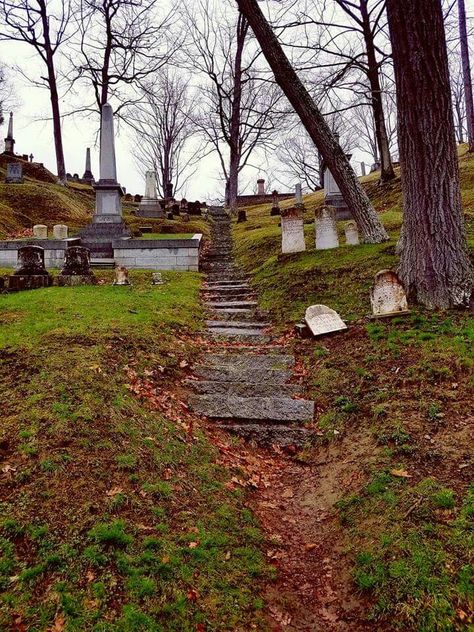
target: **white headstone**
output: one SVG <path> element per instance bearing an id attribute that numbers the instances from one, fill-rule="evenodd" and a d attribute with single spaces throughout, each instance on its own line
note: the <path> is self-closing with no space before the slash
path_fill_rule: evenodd
<path id="1" fill-rule="evenodd" d="M 58 224 L 60 225 L 54 225 L 53 228 L 53 237 L 56 239 L 67 239 L 68 237 L 68 227 L 65 225 Z"/>
<path id="2" fill-rule="evenodd" d="M 314 336 L 318 336 L 339 331 L 347 330 L 347 326 L 340 317 L 337 312 L 324 305 L 313 305 L 306 310 L 305 321 Z"/>
<path id="3" fill-rule="evenodd" d="M 161 273 L 156 272 L 152 274 L 152 284 L 155 285 L 162 285 L 164 282 Z"/>
<path id="4" fill-rule="evenodd" d="M 316 211 L 315 219 L 316 243 L 316 250 L 322 250 L 336 248 L 339 246 L 339 241 L 335 216 L 335 210 L 331 207 L 323 207 Z"/>
<path id="5" fill-rule="evenodd" d="M 351 221 L 346 224 L 345 229 L 346 245 L 359 245 L 360 243 L 359 235 L 357 225 L 355 221 Z"/>
<path id="6" fill-rule="evenodd" d="M 304 235 L 304 227 L 303 214 L 301 209 L 291 208 L 281 212 L 282 244 L 282 254 L 288 254 L 306 251 L 306 247 Z"/>
<path id="7" fill-rule="evenodd" d="M 145 179 L 145 198 L 154 200 L 157 199 L 157 185 L 156 172 L 151 170 L 146 172 Z"/>
<path id="8" fill-rule="evenodd" d="M 295 187 L 295 199 L 296 205 L 302 205 L 303 203 L 302 191 L 302 187 L 301 183 L 297 183 Z"/>
<path id="9" fill-rule="evenodd" d="M 116 277 L 114 282 L 113 285 L 130 285 L 129 278 L 129 274 L 128 269 L 124 266 L 117 266 L 115 269 L 115 277 Z"/>
<path id="10" fill-rule="evenodd" d="M 382 270 L 376 274 L 374 285 L 371 291 L 371 304 L 374 317 L 380 317 L 400 314 L 409 313 L 406 295 L 405 291 L 396 273 L 390 270 Z"/>
<path id="11" fill-rule="evenodd" d="M 33 235 L 35 238 L 42 239 L 47 239 L 48 237 L 47 225 L 34 225 L 33 228 Z"/>

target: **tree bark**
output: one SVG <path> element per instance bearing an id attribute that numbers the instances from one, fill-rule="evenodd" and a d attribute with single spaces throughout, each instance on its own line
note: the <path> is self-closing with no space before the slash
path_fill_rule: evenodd
<path id="1" fill-rule="evenodd" d="M 444 309 L 467 304 L 472 290 L 472 271 L 469 260 L 461 203 L 458 158 L 457 156 L 446 43 L 442 11 L 440 0 L 387 0 L 387 10 L 393 53 L 397 93 L 400 159 L 404 200 L 404 218 L 401 260 L 399 274 L 408 294 L 427 307 Z"/>
<path id="2" fill-rule="evenodd" d="M 256 0 L 236 0 L 240 10 L 247 19 L 274 74 L 276 80 L 295 110 L 331 172 L 339 187 L 346 203 L 350 209 L 366 243 L 379 243 L 388 239 L 388 235 L 362 187 L 344 152 L 334 137 L 322 114 L 317 107 L 290 63 L 271 28 L 264 16 Z"/>
<path id="3" fill-rule="evenodd" d="M 462 67 L 463 75 L 464 91 L 466 107 L 466 113 L 468 136 L 469 152 L 474 152 L 474 110 L 473 91 L 469 52 L 465 4 L 465 0 L 458 0 L 458 12 L 460 39 Z"/>
<path id="4" fill-rule="evenodd" d="M 373 32 L 370 22 L 370 18 L 367 5 L 368 0 L 360 0 L 360 10 L 362 21 L 362 27 L 367 55 L 367 77 L 369 81 L 371 94 L 371 101 L 374 119 L 377 143 L 379 148 L 381 167 L 381 182 L 389 181 L 395 178 L 395 174 L 391 158 L 383 104 L 382 90 L 380 82 L 379 67 L 377 60 Z"/>

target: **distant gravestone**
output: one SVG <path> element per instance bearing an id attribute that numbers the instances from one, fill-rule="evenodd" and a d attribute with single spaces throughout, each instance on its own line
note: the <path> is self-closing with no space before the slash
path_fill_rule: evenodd
<path id="1" fill-rule="evenodd" d="M 246 212 L 245 210 L 239 210 L 238 213 L 237 223 L 247 222 L 247 217 Z"/>
<path id="2" fill-rule="evenodd" d="M 86 285 L 94 284 L 96 280 L 94 275 L 90 268 L 90 249 L 80 246 L 73 246 L 65 250 L 65 257 L 64 266 L 57 278 L 57 282 L 59 286 Z"/>
<path id="3" fill-rule="evenodd" d="M 23 168 L 21 163 L 8 163 L 6 173 L 6 180 L 5 180 L 7 184 L 21 184 L 24 182 L 23 177 Z"/>
<path id="4" fill-rule="evenodd" d="M 325 206 L 316 211 L 315 218 L 316 246 L 316 250 L 322 250 L 335 248 L 339 247 L 339 240 L 337 230 L 335 211 L 332 207 Z"/>
<path id="5" fill-rule="evenodd" d="M 351 221 L 346 224 L 345 229 L 346 245 L 359 245 L 360 243 L 359 235 L 357 225 L 355 221 Z"/>
<path id="6" fill-rule="evenodd" d="M 152 274 L 152 284 L 155 285 L 163 285 L 164 283 L 161 273 L 156 272 Z"/>
<path id="7" fill-rule="evenodd" d="M 42 239 L 47 239 L 48 237 L 48 230 L 46 225 L 40 225 L 42 224 L 38 225 L 34 225 L 33 228 L 33 235 L 35 238 Z"/>
<path id="8" fill-rule="evenodd" d="M 288 254 L 306 251 L 306 247 L 304 235 L 304 226 L 302 210 L 294 207 L 293 208 L 282 210 L 281 215 L 282 241 L 282 254 Z"/>
<path id="9" fill-rule="evenodd" d="M 190 217 L 189 213 L 185 212 L 184 211 L 181 215 L 182 221 L 186 223 L 190 221 Z"/>
<path id="10" fill-rule="evenodd" d="M 53 226 L 53 237 L 60 240 L 69 238 L 68 237 L 68 227 L 65 225 L 59 224 Z"/>
<path id="11" fill-rule="evenodd" d="M 314 337 L 335 332 L 346 330 L 347 326 L 336 311 L 324 305 L 313 305 L 306 310 L 305 321 Z"/>
<path id="12" fill-rule="evenodd" d="M 295 202 L 297 206 L 299 206 L 303 205 L 302 187 L 301 183 L 297 183 L 295 187 Z"/>
<path id="13" fill-rule="evenodd" d="M 396 273 L 390 270 L 382 270 L 376 274 L 370 297 L 373 315 L 374 318 L 380 318 L 406 314 L 410 313 L 408 307 L 406 295 L 405 291 Z"/>
<path id="14" fill-rule="evenodd" d="M 121 286 L 130 285 L 129 277 L 129 273 L 128 269 L 124 266 L 117 266 L 115 269 L 115 279 L 113 285 Z"/>
<path id="15" fill-rule="evenodd" d="M 272 201 L 271 216 L 276 216 L 280 215 L 280 211 L 279 196 L 278 191 L 274 190 L 272 194 Z"/>

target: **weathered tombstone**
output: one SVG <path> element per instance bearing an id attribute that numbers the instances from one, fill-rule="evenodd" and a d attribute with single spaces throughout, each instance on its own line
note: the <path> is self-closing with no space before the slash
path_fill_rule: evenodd
<path id="1" fill-rule="evenodd" d="M 65 225 L 59 224 L 53 226 L 53 237 L 60 240 L 69 238 L 68 237 L 68 227 Z"/>
<path id="2" fill-rule="evenodd" d="M 306 310 L 305 321 L 314 337 L 335 332 L 346 330 L 347 326 L 336 311 L 324 305 L 313 305 Z"/>
<path id="3" fill-rule="evenodd" d="M 174 219 L 174 215 L 172 211 L 169 211 L 166 216 L 166 217 L 168 220 L 172 220 Z"/>
<path id="4" fill-rule="evenodd" d="M 38 225 L 34 225 L 33 228 L 33 237 L 40 239 L 48 239 L 48 230 L 46 225 L 40 225 L 42 224 Z"/>
<path id="5" fill-rule="evenodd" d="M 150 170 L 145 173 L 145 194 L 142 199 L 137 214 L 142 217 L 153 218 L 164 218 L 164 211 L 158 199 L 157 188 L 157 184 L 156 171 Z"/>
<path id="6" fill-rule="evenodd" d="M 261 178 L 257 180 L 257 195 L 260 196 L 264 196 L 265 194 L 265 180 Z"/>
<path id="7" fill-rule="evenodd" d="M 306 251 L 306 247 L 304 235 L 303 211 L 299 208 L 293 207 L 294 208 L 286 209 L 281 211 L 282 245 L 282 254 L 288 254 Z"/>
<path id="8" fill-rule="evenodd" d="M 346 245 L 359 245 L 360 243 L 359 235 L 357 225 L 355 221 L 351 221 L 346 224 L 345 229 Z"/>
<path id="9" fill-rule="evenodd" d="M 188 207 L 188 203 L 186 199 L 184 197 L 181 201 L 180 206 L 180 210 L 182 211 L 186 211 Z"/>
<path id="10" fill-rule="evenodd" d="M 113 285 L 120 285 L 118 286 L 130 285 L 129 278 L 129 273 L 128 269 L 124 266 L 117 266 L 115 269 L 115 279 Z"/>
<path id="11" fill-rule="evenodd" d="M 380 318 L 407 314 L 411 313 L 408 308 L 406 293 L 396 273 L 390 270 L 382 270 L 376 274 L 370 297 L 373 315 L 374 318 Z"/>
<path id="12" fill-rule="evenodd" d="M 179 215 L 180 213 L 180 205 L 178 204 L 174 204 L 171 206 L 171 210 L 172 214 Z"/>
<path id="13" fill-rule="evenodd" d="M 363 177 L 366 176 L 366 167 L 365 162 L 361 162 L 361 172 Z"/>
<path id="14" fill-rule="evenodd" d="M 246 222 L 247 220 L 246 211 L 244 210 L 239 210 L 238 213 L 237 223 L 239 223 Z"/>
<path id="15" fill-rule="evenodd" d="M 152 274 L 152 284 L 155 285 L 163 285 L 164 283 L 161 273 L 156 272 Z"/>
<path id="16" fill-rule="evenodd" d="M 82 285 L 84 284 L 89 285 L 94 284 L 96 280 L 94 275 L 90 268 L 90 249 L 80 246 L 73 246 L 65 250 L 65 257 L 64 266 L 57 278 L 57 282 L 59 286 L 65 286 Z"/>
<path id="17" fill-rule="evenodd" d="M 339 246 L 339 240 L 337 230 L 335 215 L 335 210 L 331 207 L 326 207 L 326 206 L 316 211 L 315 215 L 316 241 L 316 250 L 322 250 L 336 248 Z"/>
<path id="18" fill-rule="evenodd" d="M 295 200 L 296 206 L 301 206 L 303 205 L 302 188 L 301 182 L 295 185 Z"/>
<path id="19" fill-rule="evenodd" d="M 51 286 L 51 278 L 44 265 L 44 249 L 38 246 L 31 246 L 23 246 L 18 249 L 18 256 L 17 267 L 13 274 L 9 276 L 9 289 L 14 291 L 26 289 L 33 289 Z"/>
<path id="20" fill-rule="evenodd" d="M 276 216 L 280 215 L 280 208 L 278 191 L 274 190 L 272 193 L 272 206 L 270 214 L 272 216 Z"/>
<path id="21" fill-rule="evenodd" d="M 190 217 L 189 213 L 185 212 L 180 214 L 183 222 L 187 222 L 186 223 L 190 221 Z"/>
<path id="22" fill-rule="evenodd" d="M 23 177 L 23 168 L 21 163 L 8 163 L 6 173 L 6 180 L 5 180 L 7 184 L 21 184 L 24 182 Z"/>

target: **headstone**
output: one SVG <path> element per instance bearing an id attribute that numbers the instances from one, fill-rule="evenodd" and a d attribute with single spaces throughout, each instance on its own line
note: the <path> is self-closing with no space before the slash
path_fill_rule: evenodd
<path id="1" fill-rule="evenodd" d="M 171 206 L 171 210 L 174 215 L 179 215 L 180 213 L 180 208 L 179 204 L 174 204 Z"/>
<path id="2" fill-rule="evenodd" d="M 366 167 L 365 162 L 361 162 L 361 170 L 362 176 L 366 176 Z"/>
<path id="3" fill-rule="evenodd" d="M 169 220 L 173 220 L 174 219 L 174 215 L 172 211 L 170 211 L 166 214 L 166 218 Z"/>
<path id="4" fill-rule="evenodd" d="M 34 225 L 33 228 L 33 237 L 40 239 L 44 239 L 42 240 L 48 239 L 48 230 L 46 225 Z"/>
<path id="5" fill-rule="evenodd" d="M 180 210 L 185 211 L 186 211 L 188 207 L 188 203 L 186 199 L 184 197 L 181 201 L 180 206 Z"/>
<path id="6" fill-rule="evenodd" d="M 116 277 L 114 282 L 113 285 L 119 285 L 121 286 L 126 285 L 130 285 L 129 278 L 129 273 L 128 269 L 124 266 L 117 266 L 115 269 L 115 277 Z"/>
<path id="7" fill-rule="evenodd" d="M 73 246 L 65 250 L 65 257 L 64 266 L 57 278 L 57 282 L 59 286 L 65 286 L 88 285 L 95 284 L 96 279 L 90 268 L 90 250 L 81 246 Z"/>
<path id="8" fill-rule="evenodd" d="M 168 199 L 173 199 L 173 184 L 174 183 L 168 182 L 165 187 L 165 198 Z"/>
<path id="9" fill-rule="evenodd" d="M 316 250 L 322 250 L 336 248 L 339 246 L 339 241 L 335 216 L 335 210 L 331 207 L 325 206 L 315 212 L 315 218 L 316 244 Z"/>
<path id="10" fill-rule="evenodd" d="M 280 208 L 278 191 L 274 190 L 272 194 L 272 207 L 270 215 L 272 216 L 276 216 L 280 215 Z"/>
<path id="11" fill-rule="evenodd" d="M 79 175 L 76 173 L 74 173 L 73 176 L 73 180 L 77 182 L 78 180 L 79 182 Z"/>
<path id="12" fill-rule="evenodd" d="M 35 156 L 31 153 L 29 157 L 30 161 L 30 163 L 33 163 L 34 157 Z"/>
<path id="13" fill-rule="evenodd" d="M 145 194 L 141 200 L 138 210 L 137 215 L 142 217 L 151 218 L 163 218 L 165 214 L 163 209 L 158 199 L 157 188 L 157 184 L 156 171 L 150 170 L 145 173 Z"/>
<path id="14" fill-rule="evenodd" d="M 257 180 L 257 195 L 260 196 L 264 196 L 265 194 L 265 180 L 261 178 Z"/>
<path id="15" fill-rule="evenodd" d="M 67 239 L 68 237 L 68 227 L 65 225 L 59 224 L 53 226 L 53 237 L 56 239 Z"/>
<path id="16" fill-rule="evenodd" d="M 381 164 L 380 162 L 376 162 L 372 164 L 370 172 L 373 173 L 381 169 Z"/>
<path id="17" fill-rule="evenodd" d="M 406 293 L 396 273 L 390 270 L 382 270 L 376 274 L 374 284 L 371 291 L 371 302 L 373 317 L 380 318 L 406 314 L 410 313 L 408 307 Z"/>
<path id="18" fill-rule="evenodd" d="M 22 184 L 24 180 L 23 179 L 23 167 L 21 163 L 8 163 L 6 173 L 6 180 L 5 180 L 7 184 Z"/>
<path id="19" fill-rule="evenodd" d="M 187 222 L 186 223 L 190 221 L 190 217 L 189 213 L 185 212 L 186 213 L 181 213 L 181 217 L 183 222 Z"/>
<path id="20" fill-rule="evenodd" d="M 305 321 L 314 337 L 335 332 L 346 330 L 347 326 L 336 311 L 324 305 L 313 305 L 306 310 Z"/>
<path id="21" fill-rule="evenodd" d="M 91 170 L 91 152 L 90 148 L 86 148 L 86 152 L 85 169 L 84 174 L 82 179 L 87 183 L 92 185 L 94 182 L 94 178 L 93 174 Z"/>
<path id="22" fill-rule="evenodd" d="M 163 285 L 164 283 L 161 273 L 156 272 L 152 274 L 152 284 L 155 285 Z"/>
<path id="23" fill-rule="evenodd" d="M 355 221 L 351 221 L 346 224 L 345 229 L 346 245 L 359 245 L 360 243 L 359 235 L 357 225 Z"/>
<path id="24" fill-rule="evenodd" d="M 246 211 L 244 210 L 239 210 L 238 213 L 237 223 L 239 223 L 246 222 L 247 220 Z"/>
<path id="25" fill-rule="evenodd" d="M 9 289 L 15 291 L 47 287 L 51 285 L 51 278 L 44 266 L 44 249 L 38 246 L 23 246 L 18 249 L 18 254 L 17 267 L 13 274 L 9 276 Z"/>
<path id="26" fill-rule="evenodd" d="M 346 204 L 339 187 L 329 169 L 323 164 L 323 176 L 324 186 L 325 204 L 334 207 L 336 210 L 336 220 L 345 220 L 352 219 L 352 215 L 351 211 Z M 352 155 L 346 153 L 346 157 L 350 160 Z"/>
<path id="27" fill-rule="evenodd" d="M 306 247 L 304 235 L 303 211 L 299 208 L 293 207 L 293 208 L 282 210 L 281 215 L 282 241 L 282 254 L 288 254 L 306 251 Z"/>
<path id="28" fill-rule="evenodd" d="M 300 206 L 303 205 L 302 188 L 301 182 L 295 185 L 295 200 L 296 206 Z"/>
<path id="29" fill-rule="evenodd" d="M 8 129 L 7 136 L 5 139 L 5 154 L 14 155 L 14 149 L 15 141 L 13 137 L 13 112 L 10 112 Z"/>

